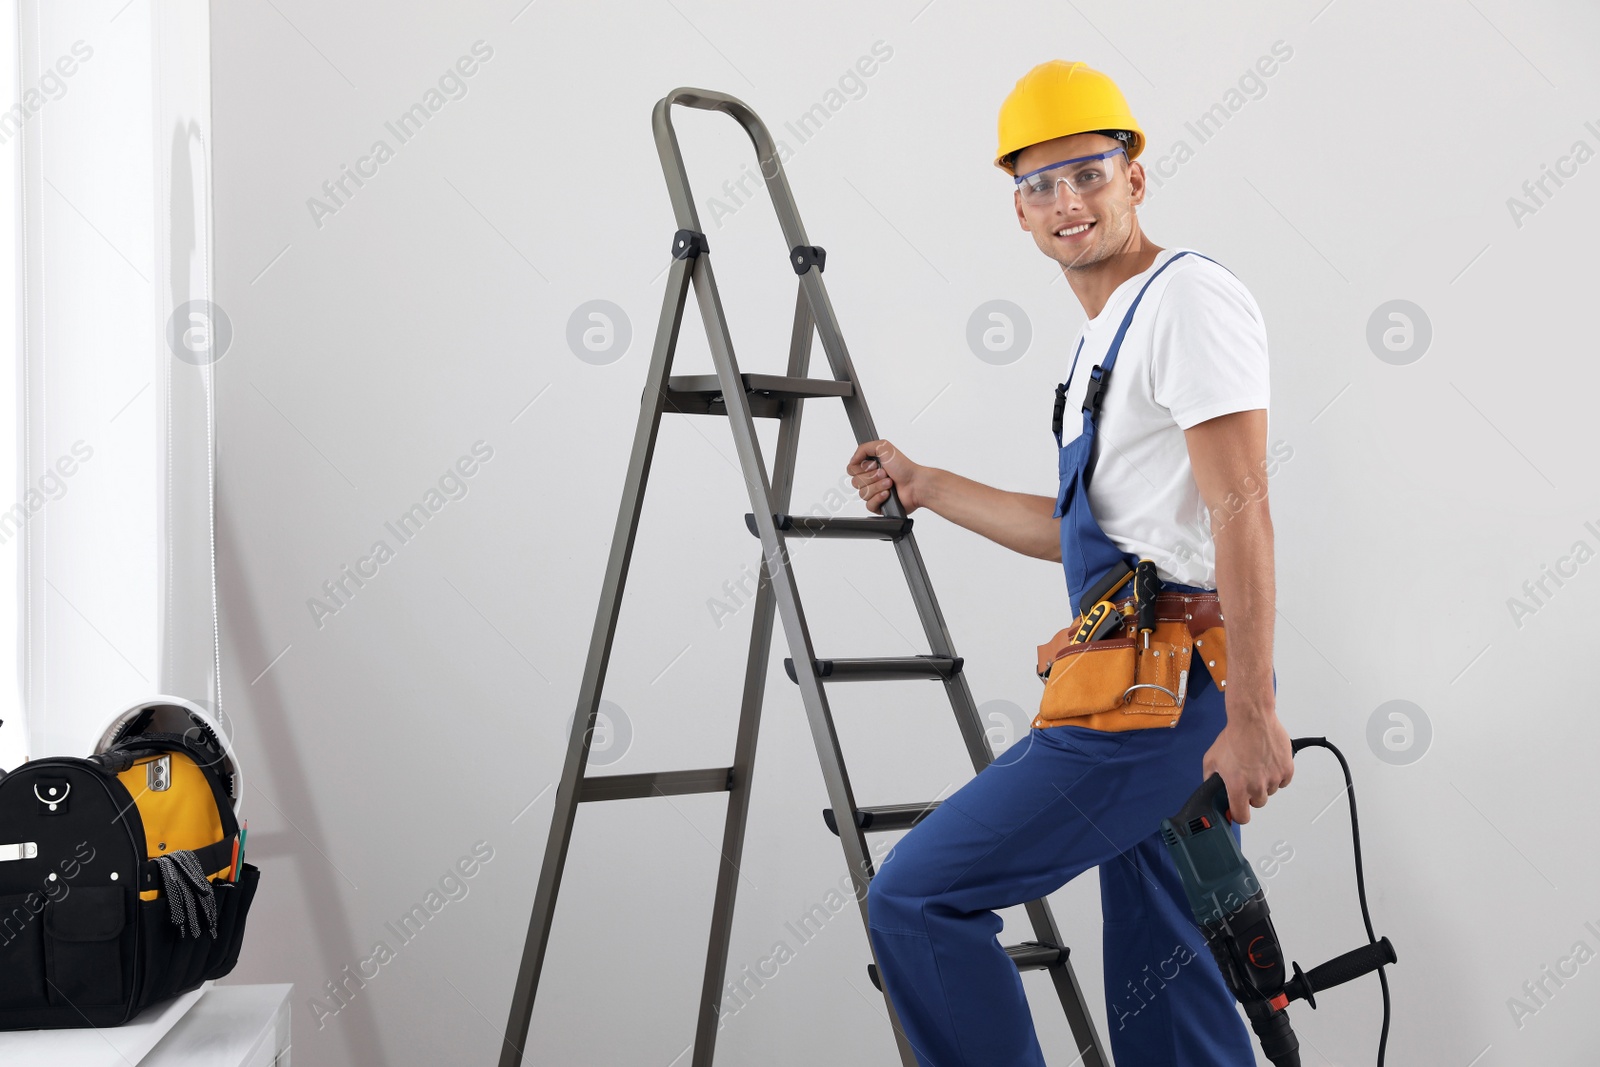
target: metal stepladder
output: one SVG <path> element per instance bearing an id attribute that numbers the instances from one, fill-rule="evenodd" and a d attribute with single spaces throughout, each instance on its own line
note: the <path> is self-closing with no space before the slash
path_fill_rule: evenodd
<path id="1" fill-rule="evenodd" d="M 821 517 L 788 514 L 803 403 L 806 398 L 840 399 L 858 443 L 878 438 L 821 277 L 825 251 L 808 243 L 774 143 L 765 125 L 745 103 L 723 93 L 684 87 L 673 91 L 653 106 L 653 129 L 677 221 L 665 296 L 609 559 L 502 1050 L 499 1067 L 520 1067 L 577 807 L 584 802 L 710 792 L 728 793 L 722 851 L 691 1067 L 712 1067 L 775 610 L 781 613 L 791 655 L 783 663 L 801 693 L 831 806 L 823 813 L 829 827 L 839 836 L 865 924 L 872 865 L 865 834 L 911 828 L 940 802 L 865 807 L 856 805 L 823 683 L 934 678 L 942 682 L 976 772 L 994 758 L 910 528 L 913 523 L 893 493 L 878 517 Z M 754 510 L 743 517 L 763 552 L 733 763 L 729 766 L 594 776 L 584 774 L 661 415 L 666 411 L 728 418 Z M 787 374 L 779 376 L 739 371 L 670 114 L 673 105 L 728 113 L 752 139 L 799 283 Z M 857 659 L 816 659 L 789 560 L 787 537 L 879 539 L 892 541 L 932 651 L 927 655 Z M 1107 1067 L 1106 1055 L 1046 899 L 1024 905 L 1037 939 L 1005 949 L 1021 970 L 1045 969 L 1065 1010 L 1083 1067 Z M 690 285 L 695 291 L 716 370 L 714 375 L 669 376 Z M 780 419 L 773 476 L 769 484 L 753 418 Z M 806 378 L 814 328 L 829 360 L 834 378 Z M 885 1001 L 902 1064 L 916 1067 L 917 1061 L 887 995 Z M 868 976 L 881 989 L 874 964 Z"/>

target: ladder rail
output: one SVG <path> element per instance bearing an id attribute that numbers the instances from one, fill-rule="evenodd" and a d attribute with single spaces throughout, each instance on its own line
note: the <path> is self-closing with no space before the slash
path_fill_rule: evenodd
<path id="1" fill-rule="evenodd" d="M 703 110 L 721 111 L 733 117 L 749 136 L 756 151 L 758 162 L 788 248 L 808 244 L 796 203 L 781 164 L 775 143 L 765 124 L 746 103 L 728 94 L 692 87 L 679 87 L 657 102 L 652 111 L 652 125 L 678 227 L 701 232 L 699 219 L 691 194 L 687 172 L 670 112 L 674 105 Z"/>
<path id="2" fill-rule="evenodd" d="M 812 270 L 801 277 L 817 319 L 817 330 L 835 376 L 853 383 L 852 393 L 842 398 L 845 413 L 859 443 L 880 439 L 820 273 Z M 895 553 L 912 594 L 913 603 L 934 655 L 953 656 L 953 640 L 928 577 L 924 561 L 912 535 L 895 542 Z M 944 681 L 957 712 L 958 727 L 975 771 L 981 771 L 994 757 L 976 712 L 976 706 L 964 672 Z M 895 518 L 907 517 L 895 489 L 884 503 L 882 514 Z M 970 708 L 972 715 L 963 713 Z"/>

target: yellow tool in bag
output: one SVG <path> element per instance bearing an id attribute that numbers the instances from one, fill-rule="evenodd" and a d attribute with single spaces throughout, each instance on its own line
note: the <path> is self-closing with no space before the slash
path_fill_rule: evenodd
<path id="1" fill-rule="evenodd" d="M 1147 632 L 1140 629 L 1135 596 L 1110 603 L 1108 610 L 1121 617 L 1116 621 L 1094 616 L 1109 603 L 1103 600 L 1037 649 L 1037 672 L 1045 686 L 1041 707 L 1031 726 L 1046 727 L 1067 723 L 1111 732 L 1178 724 L 1190 679 L 1198 658 L 1220 690 L 1226 686 L 1226 635 L 1217 594 L 1170 592 L 1155 595 Z M 1084 641 L 1083 633 L 1127 634 Z"/>
<path id="2" fill-rule="evenodd" d="M 222 823 L 221 806 L 214 797 L 212 781 L 192 755 L 184 751 L 132 750 L 133 763 L 116 774 L 138 806 L 145 835 L 146 856 L 154 858 L 183 851 L 198 851 L 223 841 L 226 836 Z M 206 873 L 207 880 L 233 881 L 233 860 L 230 842 L 227 866 Z M 140 892 L 140 900 L 155 900 L 161 893 L 156 888 Z"/>

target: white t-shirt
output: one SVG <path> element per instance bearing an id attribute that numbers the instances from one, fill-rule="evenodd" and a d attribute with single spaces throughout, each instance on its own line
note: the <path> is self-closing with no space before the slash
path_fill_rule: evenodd
<path id="1" fill-rule="evenodd" d="M 1225 267 L 1192 253 L 1179 259 L 1150 285 L 1135 314 L 1102 397 L 1089 495 L 1090 509 L 1109 538 L 1122 550 L 1153 561 L 1161 579 L 1208 589 L 1216 588 L 1214 547 L 1206 505 L 1193 478 L 1184 430 L 1210 418 L 1237 411 L 1269 407 L 1268 349 L 1262 313 L 1248 289 Z M 1147 270 L 1121 283 L 1100 313 L 1080 329 L 1083 346 L 1067 396 L 1062 429 L 1063 444 L 1081 435 L 1083 398 L 1092 367 L 1103 360 L 1127 310 L 1146 280 L 1182 248 L 1165 248 Z M 1061 367 L 1064 373 L 1078 344 L 1076 337 Z"/>

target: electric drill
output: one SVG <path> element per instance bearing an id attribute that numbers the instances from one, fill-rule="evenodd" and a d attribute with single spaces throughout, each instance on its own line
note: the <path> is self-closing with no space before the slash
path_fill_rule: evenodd
<path id="1" fill-rule="evenodd" d="M 1381 967 L 1398 959 L 1388 938 L 1374 939 L 1366 905 L 1353 793 L 1350 789 L 1358 887 L 1369 943 L 1304 973 L 1296 962 L 1290 978 L 1261 884 L 1230 829 L 1229 804 L 1221 776 L 1214 773 L 1173 817 L 1161 820 L 1162 835 L 1182 879 L 1195 919 L 1230 989 L 1242 1004 L 1267 1058 L 1278 1067 L 1300 1067 L 1298 1044 L 1286 1008 L 1291 1000 L 1303 999 L 1315 1009 L 1314 993 L 1378 970 L 1384 993 L 1384 1021 L 1378 1061 L 1381 1067 L 1388 1028 L 1388 991 Z M 1294 739 L 1294 752 L 1308 745 L 1328 748 L 1338 757 L 1350 785 L 1349 769 L 1341 753 L 1323 738 Z"/>

